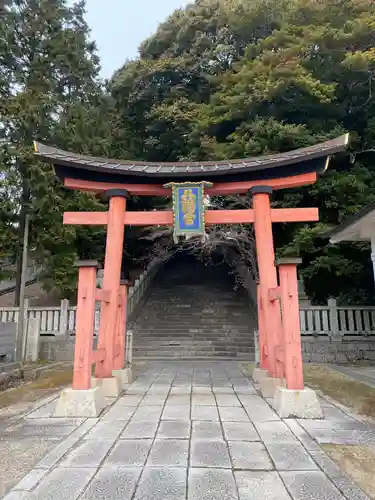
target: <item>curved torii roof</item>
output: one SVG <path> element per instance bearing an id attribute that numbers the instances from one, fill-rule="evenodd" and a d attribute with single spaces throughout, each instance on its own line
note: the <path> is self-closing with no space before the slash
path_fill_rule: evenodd
<path id="1" fill-rule="evenodd" d="M 349 140 L 349 133 L 335 139 L 312 146 L 278 154 L 233 160 L 193 162 L 153 162 L 116 160 L 82 155 L 66 151 L 37 142 L 34 143 L 36 155 L 42 160 L 54 165 L 57 175 L 63 178 L 70 178 L 100 181 L 108 181 L 117 183 L 126 182 L 155 182 L 159 183 L 184 180 L 203 180 L 219 182 L 241 180 L 262 180 L 285 177 L 312 172 L 321 172 L 327 167 L 329 157 L 345 149 Z"/>

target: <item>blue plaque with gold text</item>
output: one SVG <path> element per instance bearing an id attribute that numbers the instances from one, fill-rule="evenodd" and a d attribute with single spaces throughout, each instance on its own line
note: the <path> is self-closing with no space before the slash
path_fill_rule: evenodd
<path id="1" fill-rule="evenodd" d="M 196 235 L 205 235 L 205 227 L 204 210 L 205 212 L 204 199 L 205 195 L 204 190 L 206 186 L 212 185 L 204 181 L 200 182 L 170 183 L 164 186 L 172 188 L 174 221 L 174 233 L 175 239 L 179 236 L 183 236 L 188 237 Z"/>

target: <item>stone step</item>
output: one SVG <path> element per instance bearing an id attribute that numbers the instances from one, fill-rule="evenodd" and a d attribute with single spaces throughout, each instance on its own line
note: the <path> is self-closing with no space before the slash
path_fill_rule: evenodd
<path id="1" fill-rule="evenodd" d="M 194 350 L 198 348 L 204 350 L 220 349 L 221 350 L 229 350 L 235 348 L 239 350 L 254 350 L 254 347 L 250 345 L 242 345 L 233 343 L 229 345 L 224 343 L 220 344 L 207 344 L 201 343 L 191 344 L 187 343 L 175 344 L 162 344 L 155 343 L 147 345 L 138 344 L 134 344 L 132 349 L 139 350 L 144 350 L 156 348 L 172 350 L 171 349 L 185 348 Z"/>
<path id="2" fill-rule="evenodd" d="M 221 352 L 225 353 L 232 352 L 238 352 L 254 353 L 254 349 L 250 347 L 248 348 L 238 348 L 238 346 L 213 346 L 209 348 L 204 346 L 197 346 L 194 348 L 187 346 L 151 346 L 148 348 L 140 348 L 134 347 L 133 349 L 134 353 L 138 352 L 142 352 L 146 353 L 155 351 L 162 352 L 194 352 L 198 351 L 204 353 Z"/>
<path id="3" fill-rule="evenodd" d="M 176 266 L 168 261 L 163 272 L 159 272 L 148 290 L 148 294 L 141 310 L 137 311 L 138 317 L 133 319 L 133 325 L 129 327 L 134 331 L 133 354 L 135 359 L 160 360 L 166 359 L 211 360 L 240 359 L 253 361 L 255 357 L 254 350 L 254 331 L 256 324 L 246 291 L 233 289 L 233 277 L 220 271 L 220 267 L 208 267 L 187 257 L 186 264 L 183 258 Z"/>
<path id="4" fill-rule="evenodd" d="M 197 354 L 195 355 L 172 355 L 174 356 L 165 355 L 153 354 L 155 355 L 141 356 L 134 356 L 134 359 L 139 361 L 146 360 L 160 360 L 160 361 L 172 359 L 185 360 L 237 360 L 253 362 L 254 361 L 254 357 L 243 355 L 245 356 L 234 356 L 222 355 L 206 356 Z"/>

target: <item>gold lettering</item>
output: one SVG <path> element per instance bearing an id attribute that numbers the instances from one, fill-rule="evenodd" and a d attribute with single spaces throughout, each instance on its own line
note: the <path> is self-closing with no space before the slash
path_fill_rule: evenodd
<path id="1" fill-rule="evenodd" d="M 196 206 L 196 196 L 191 189 L 185 189 L 183 194 L 181 197 L 181 208 L 183 213 L 183 217 L 185 225 L 194 225 Z"/>

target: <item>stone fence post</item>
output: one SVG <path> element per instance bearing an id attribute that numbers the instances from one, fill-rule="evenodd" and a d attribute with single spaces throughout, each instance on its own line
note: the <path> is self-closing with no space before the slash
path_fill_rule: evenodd
<path id="1" fill-rule="evenodd" d="M 27 322 L 27 335 L 26 339 L 25 360 L 29 362 L 35 362 L 39 359 L 40 337 L 40 318 L 29 318 Z"/>
<path id="2" fill-rule="evenodd" d="M 330 331 L 331 336 L 336 338 L 337 339 L 341 339 L 341 335 L 339 329 L 339 319 L 338 314 L 337 303 L 336 299 L 332 298 L 330 298 L 327 303 L 329 308 Z"/>
<path id="3" fill-rule="evenodd" d="M 60 320 L 59 331 L 59 335 L 64 336 L 66 336 L 68 331 L 68 321 L 69 309 L 70 303 L 69 305 L 69 300 L 65 299 L 64 298 L 61 302 L 60 309 Z"/>

